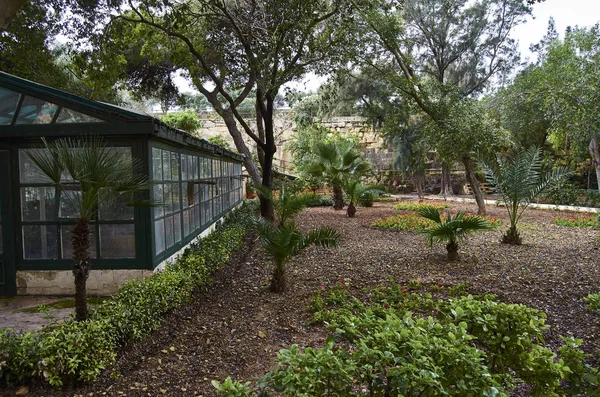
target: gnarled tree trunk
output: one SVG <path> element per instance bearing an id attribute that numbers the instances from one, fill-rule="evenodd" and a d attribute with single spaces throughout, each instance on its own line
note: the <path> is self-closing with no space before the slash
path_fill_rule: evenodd
<path id="1" fill-rule="evenodd" d="M 448 196 L 453 196 L 454 194 L 452 188 L 451 175 L 451 171 L 449 166 L 443 165 L 442 168 L 441 189 L 439 194 L 445 198 Z"/>
<path id="2" fill-rule="evenodd" d="M 341 187 L 334 184 L 333 189 L 333 207 L 335 210 L 339 210 L 343 209 L 344 204 L 343 191 Z"/>
<path id="3" fill-rule="evenodd" d="M 598 145 L 598 134 L 590 130 L 591 140 L 590 138 L 589 150 L 593 164 L 595 169 L 599 192 L 600 190 L 600 151 Z"/>
<path id="4" fill-rule="evenodd" d="M 470 186 L 476 201 L 478 208 L 478 215 L 485 215 L 486 211 L 485 200 L 481 188 L 480 184 L 475 175 L 474 170 L 475 165 L 474 164 L 470 157 L 463 157 L 462 161 L 465 168 L 466 178 Z"/>

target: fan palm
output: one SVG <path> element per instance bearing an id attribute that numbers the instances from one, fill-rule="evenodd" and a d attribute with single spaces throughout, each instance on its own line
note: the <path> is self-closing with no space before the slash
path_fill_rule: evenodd
<path id="1" fill-rule="evenodd" d="M 532 147 L 529 149 L 523 150 L 510 158 L 497 157 L 495 161 L 481 163 L 482 167 L 486 175 L 487 180 L 502 197 L 508 212 L 510 221 L 510 227 L 503 237 L 502 243 L 519 245 L 523 242 L 517 229 L 517 225 L 524 211 L 535 198 L 546 189 L 554 185 L 571 174 L 567 167 L 559 167 L 544 175 L 541 174 L 542 161 L 540 148 Z"/>
<path id="2" fill-rule="evenodd" d="M 273 261 L 274 267 L 270 287 L 271 292 L 281 293 L 286 290 L 285 266 L 293 256 L 297 255 L 302 250 L 313 244 L 324 247 L 337 247 L 338 242 L 340 237 L 337 231 L 329 227 L 324 227 L 312 230 L 303 234 L 298 228 L 294 220 L 289 220 L 282 224 L 275 224 L 261 217 L 256 223 L 256 229 L 261 241 L 262 246 Z"/>
<path id="3" fill-rule="evenodd" d="M 90 223 L 96 216 L 101 205 L 105 208 L 111 205 L 122 195 L 132 198 L 133 193 L 147 187 L 149 181 L 142 172 L 142 165 L 119 150 L 106 146 L 101 138 L 91 137 L 83 139 L 62 139 L 49 143 L 43 139 L 45 150 L 27 151 L 30 158 L 45 175 L 49 177 L 64 199 L 69 201 L 78 211 L 77 220 L 71 233 L 71 240 L 74 263 L 73 268 L 75 288 L 76 319 L 80 321 L 87 319 L 88 313 L 86 298 L 86 284 L 90 271 L 89 254 L 91 230 Z"/>
<path id="4" fill-rule="evenodd" d="M 352 145 L 333 142 L 323 142 L 315 144 L 314 153 L 317 159 L 306 170 L 307 174 L 325 181 L 332 186 L 333 192 L 334 209 L 338 210 L 343 208 L 344 203 L 343 192 L 342 188 L 345 181 L 351 178 L 357 179 L 364 174 L 370 169 L 370 163 L 362 157 L 360 153 L 356 151 Z"/>
<path id="5" fill-rule="evenodd" d="M 361 198 L 363 198 L 367 195 L 371 195 L 372 198 L 374 194 L 381 192 L 380 190 L 368 188 L 359 181 L 355 179 L 351 179 L 344 182 L 343 188 L 349 200 L 349 204 L 347 208 L 347 213 L 348 217 L 354 217 L 356 213 L 356 203 L 360 202 Z"/>
<path id="6" fill-rule="evenodd" d="M 495 228 L 487 220 L 479 216 L 468 215 L 463 212 L 458 212 L 453 218 L 448 211 L 446 217 L 442 217 L 437 209 L 429 207 L 418 211 L 421 216 L 434 222 L 435 226 L 424 231 L 430 244 L 439 242 L 446 243 L 447 257 L 449 261 L 455 261 L 459 259 L 458 251 L 459 243 L 465 240 L 468 234 L 481 230 L 489 230 Z"/>

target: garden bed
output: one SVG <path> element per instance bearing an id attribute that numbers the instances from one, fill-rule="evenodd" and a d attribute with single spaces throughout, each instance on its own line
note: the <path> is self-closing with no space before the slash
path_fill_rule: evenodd
<path id="1" fill-rule="evenodd" d="M 517 247 L 500 244 L 501 231 L 506 227 L 506 209 L 488 205 L 488 214 L 503 220 L 501 229 L 474 234 L 460 249 L 461 261 L 454 263 L 446 262 L 444 245 L 429 247 L 419 233 L 371 228 L 373 221 L 398 213 L 392 207 L 394 203 L 376 203 L 373 208 L 359 208 L 355 218 L 347 218 L 344 212 L 325 208 L 310 208 L 300 215 L 298 221 L 302 228 L 326 225 L 336 228 L 343 237 L 338 250 L 327 250 L 313 247 L 299 255 L 288 268 L 289 291 L 278 296 L 268 292 L 270 269 L 256 242 L 251 239 L 229 265 L 216 274 L 214 283 L 207 292 L 195 294 L 192 302 L 170 316 L 161 328 L 121 354 L 114 369 L 106 373 L 97 383 L 74 389 L 75 394 L 94 396 L 104 395 L 196 395 L 215 396 L 210 380 L 222 380 L 230 375 L 235 379 L 248 380 L 271 369 L 278 350 L 295 343 L 301 346 L 322 347 L 328 333 L 323 327 L 309 325 L 313 315 L 306 309 L 312 296 L 322 288 L 327 289 L 343 281 L 345 287 L 357 292 L 394 281 L 401 284 L 414 280 L 444 288 L 468 282 L 468 291 L 495 293 L 501 301 L 526 304 L 547 313 L 550 329 L 546 336 L 546 343 L 554 348 L 560 344 L 559 334 L 584 339 L 583 349 L 590 353 L 600 348 L 600 317 L 585 309 L 584 297 L 600 288 L 599 242 L 597 230 L 561 227 L 553 224 L 556 211 L 525 211 L 521 226 L 525 244 Z M 30 395 L 64 395 L 64 391 L 54 390 L 44 387 L 31 387 Z M 450 211 L 464 210 L 475 212 L 475 205 L 451 203 Z M 517 389 L 513 395 L 528 395 L 525 389 Z"/>

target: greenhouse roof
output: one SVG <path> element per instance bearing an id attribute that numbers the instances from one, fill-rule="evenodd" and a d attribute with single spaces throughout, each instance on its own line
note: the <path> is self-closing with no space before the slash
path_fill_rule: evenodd
<path id="1" fill-rule="evenodd" d="M 0 71 L 0 137 L 10 137 L 64 135 L 70 132 L 80 134 L 84 132 L 102 135 L 133 135 L 138 134 L 151 135 L 181 144 L 192 146 L 239 160 L 243 158 L 240 154 L 232 152 L 183 131 L 170 127 L 160 120 L 147 113 L 110 104 L 91 100 L 21 78 Z"/>

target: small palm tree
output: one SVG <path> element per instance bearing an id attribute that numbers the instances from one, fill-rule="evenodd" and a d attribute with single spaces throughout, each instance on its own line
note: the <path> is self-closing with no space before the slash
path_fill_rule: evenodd
<path id="1" fill-rule="evenodd" d="M 418 211 L 421 216 L 436 223 L 434 227 L 424 231 L 430 244 L 439 242 L 443 243 L 446 242 L 447 255 L 448 261 L 455 261 L 459 259 L 458 251 L 459 243 L 465 240 L 468 234 L 481 230 L 489 230 L 495 227 L 485 219 L 479 216 L 467 215 L 463 212 L 458 212 L 453 218 L 448 211 L 446 217 L 442 217 L 437 209 L 429 207 Z"/>
<path id="2" fill-rule="evenodd" d="M 76 320 L 82 321 L 88 319 L 88 311 L 86 299 L 86 284 L 90 271 L 89 254 L 91 230 L 90 222 L 97 217 L 98 209 L 101 203 L 104 207 L 112 205 L 121 195 L 132 196 L 134 192 L 148 187 L 148 179 L 142 172 L 141 163 L 104 144 L 101 138 L 90 137 L 83 139 L 62 139 L 49 143 L 43 139 L 45 150 L 26 152 L 30 158 L 64 195 L 78 210 L 78 217 L 71 235 L 71 240 L 74 263 L 73 269 L 75 288 Z"/>
<path id="3" fill-rule="evenodd" d="M 333 192 L 334 209 L 338 210 L 342 209 L 344 204 L 343 191 L 343 185 L 345 181 L 352 178 L 357 179 L 364 174 L 370 169 L 370 163 L 362 157 L 360 153 L 351 145 L 347 144 L 341 144 L 334 142 L 322 142 L 315 145 L 314 150 L 317 159 L 305 171 L 310 175 L 324 181 L 332 186 Z"/>
<path id="4" fill-rule="evenodd" d="M 302 250 L 313 244 L 324 247 L 337 247 L 340 235 L 333 228 L 325 227 L 315 229 L 303 234 L 298 228 L 294 220 L 289 220 L 283 224 L 275 224 L 261 217 L 256 223 L 256 229 L 261 241 L 262 246 L 273 261 L 274 267 L 270 287 L 271 292 L 280 293 L 285 291 L 287 286 L 285 274 L 285 265 L 296 255 Z"/>
<path id="5" fill-rule="evenodd" d="M 523 242 L 517 229 L 517 225 L 523 213 L 530 203 L 542 192 L 570 175 L 570 171 L 565 167 L 559 167 L 544 175 L 541 175 L 542 161 L 540 148 L 532 147 L 529 149 L 523 150 L 510 158 L 497 157 L 495 161 L 482 162 L 482 166 L 489 184 L 493 186 L 495 190 L 501 194 L 509 215 L 510 225 L 508 230 L 503 236 L 502 243 L 518 245 Z"/>
<path id="6" fill-rule="evenodd" d="M 351 179 L 344 182 L 343 188 L 349 200 L 349 204 L 347 208 L 347 213 L 348 217 L 354 217 L 356 213 L 356 205 L 363 198 L 367 195 L 372 195 L 381 192 L 380 190 L 368 188 L 359 181 L 355 179 Z"/>
<path id="7" fill-rule="evenodd" d="M 317 228 L 303 234 L 296 225 L 294 218 L 305 208 L 312 198 L 312 195 L 290 195 L 284 184 L 279 192 L 279 196 L 276 200 L 270 190 L 262 188 L 258 189 L 261 196 L 272 202 L 275 210 L 275 221 L 270 221 L 261 217 L 256 223 L 256 231 L 266 252 L 273 260 L 274 266 L 270 287 L 271 292 L 283 293 L 286 289 L 285 265 L 302 250 L 313 244 L 324 247 L 337 247 L 339 236 L 338 232 L 329 227 Z"/>

